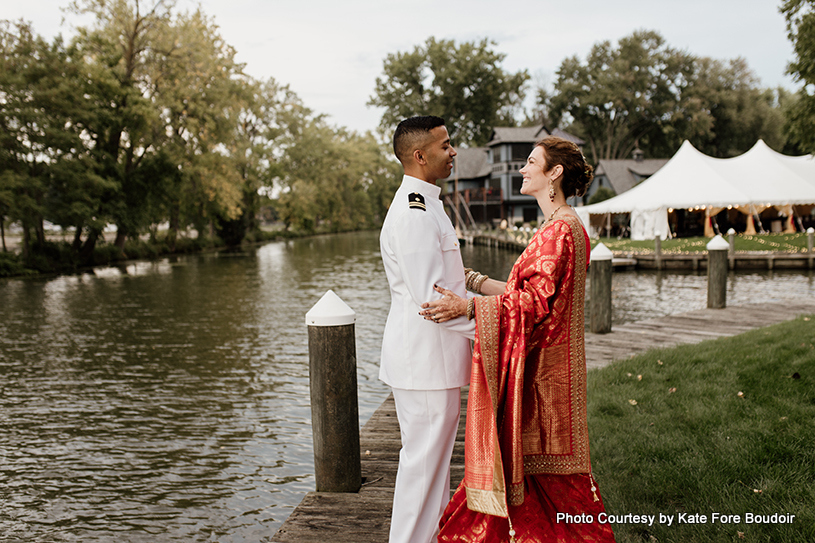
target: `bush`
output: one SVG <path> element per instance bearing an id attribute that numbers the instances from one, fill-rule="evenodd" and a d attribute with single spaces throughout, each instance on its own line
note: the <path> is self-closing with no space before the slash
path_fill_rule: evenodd
<path id="1" fill-rule="evenodd" d="M 0 255 L 0 277 L 8 277 L 22 275 L 26 272 L 22 262 L 16 254 L 8 252 L 2 252 Z"/>

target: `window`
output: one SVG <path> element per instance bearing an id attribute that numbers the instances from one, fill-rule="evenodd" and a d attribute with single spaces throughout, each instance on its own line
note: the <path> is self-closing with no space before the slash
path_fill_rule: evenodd
<path id="1" fill-rule="evenodd" d="M 512 175 L 511 179 L 512 191 L 512 195 L 519 195 L 521 194 L 520 190 L 523 183 L 523 176 L 519 175 Z"/>
<path id="2" fill-rule="evenodd" d="M 526 161 L 533 148 L 533 144 L 529 143 L 513 143 L 512 146 L 512 161 Z"/>

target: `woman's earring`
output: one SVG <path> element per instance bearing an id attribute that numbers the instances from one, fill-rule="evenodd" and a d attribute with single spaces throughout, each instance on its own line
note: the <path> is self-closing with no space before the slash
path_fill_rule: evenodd
<path id="1" fill-rule="evenodd" d="M 554 202 L 555 196 L 555 189 L 552 181 L 550 179 L 548 195 L 550 200 L 550 201 Z"/>

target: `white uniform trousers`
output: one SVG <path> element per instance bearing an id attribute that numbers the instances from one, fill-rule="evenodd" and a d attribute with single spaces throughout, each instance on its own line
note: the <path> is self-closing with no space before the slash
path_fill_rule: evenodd
<path id="1" fill-rule="evenodd" d="M 393 392 L 400 428 L 402 445 L 395 486 L 389 543 L 428 543 L 435 542 L 442 513 L 450 499 L 450 462 L 460 417 L 461 397 L 459 388 L 439 390 L 407 390 L 394 388 Z"/>

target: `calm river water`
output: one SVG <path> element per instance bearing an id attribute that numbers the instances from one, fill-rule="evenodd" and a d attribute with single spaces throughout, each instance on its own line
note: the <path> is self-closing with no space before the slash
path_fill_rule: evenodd
<path id="1" fill-rule="evenodd" d="M 45 279 L 0 280 L 0 541 L 51 542 L 256 542 L 269 540 L 305 493 L 314 489 L 308 381 L 307 331 L 303 315 L 331 288 L 357 313 L 356 333 L 361 424 L 365 422 L 390 392 L 377 379 L 379 348 L 389 300 L 375 232 L 367 232 L 272 243 L 244 252 L 190 256 L 97 269 L 94 273 Z M 707 277 L 700 273 L 625 272 L 614 275 L 614 324 L 705 307 Z M 815 296 L 815 276 L 810 272 L 786 272 L 730 274 L 728 304 Z M 465 246 L 464 262 L 494 277 L 505 277 L 517 255 L 503 250 Z"/>

